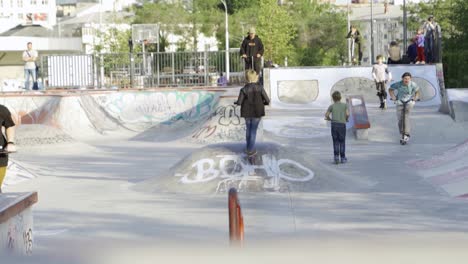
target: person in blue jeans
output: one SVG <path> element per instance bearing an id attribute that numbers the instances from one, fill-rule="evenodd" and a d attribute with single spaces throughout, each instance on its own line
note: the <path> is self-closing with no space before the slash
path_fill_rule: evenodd
<path id="1" fill-rule="evenodd" d="M 241 106 L 241 117 L 245 118 L 246 128 L 246 148 L 245 152 L 249 155 L 253 155 L 256 154 L 255 143 L 256 139 L 257 129 L 262 117 L 265 116 L 265 105 L 269 105 L 270 100 L 265 91 L 262 85 L 261 86 L 258 82 L 259 75 L 253 70 L 246 71 L 246 76 L 247 84 L 240 90 L 238 100 L 234 103 Z"/>
<path id="2" fill-rule="evenodd" d="M 30 90 L 34 87 L 34 83 L 37 82 L 37 72 L 36 61 L 38 57 L 38 52 L 32 48 L 32 43 L 28 41 L 27 46 L 27 50 L 23 51 L 22 58 L 25 64 L 24 63 L 25 84 L 25 88 L 26 90 Z"/>
<path id="3" fill-rule="evenodd" d="M 325 119 L 331 121 L 331 133 L 333 141 L 334 157 L 334 161 L 337 165 L 341 159 L 341 163 L 346 163 L 347 161 L 345 150 L 346 128 L 346 123 L 349 118 L 349 112 L 347 104 L 341 102 L 341 96 L 340 92 L 336 91 L 332 94 L 332 98 L 334 103 L 328 107 L 328 109 L 325 115 Z"/>

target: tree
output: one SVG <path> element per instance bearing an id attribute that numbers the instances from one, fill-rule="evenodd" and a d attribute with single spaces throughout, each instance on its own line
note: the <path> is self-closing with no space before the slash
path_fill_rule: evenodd
<path id="1" fill-rule="evenodd" d="M 296 30 L 292 19 L 285 7 L 278 5 L 276 0 L 260 0 L 260 6 L 258 12 L 258 21 L 256 31 L 261 38 L 264 45 L 264 58 L 268 61 L 272 61 L 279 64 L 287 57 L 291 57 L 293 54 L 293 48 L 292 41 L 296 36 Z"/>
<path id="2" fill-rule="evenodd" d="M 413 31 L 417 30 L 428 17 L 430 15 L 434 15 L 436 21 L 441 26 L 442 34 L 442 59 L 444 66 L 445 83 L 447 87 L 468 87 L 468 81 L 466 61 L 468 61 L 468 34 L 467 30 L 468 20 L 468 1 L 464 0 L 431 0 L 431 1 L 408 5 L 408 11 L 410 14 L 410 19 L 409 30 Z"/>
<path id="3" fill-rule="evenodd" d="M 323 4 L 316 1 L 304 0 L 295 0 L 291 6 L 295 24 L 297 28 L 298 33 L 297 37 L 294 41 L 294 46 L 297 51 L 296 56 L 293 60 L 294 64 L 307 66 L 320 65 L 339 65 L 344 61 L 347 54 L 345 37 L 347 32 L 347 27 L 346 16 L 344 12 L 338 10 L 330 4 Z"/>

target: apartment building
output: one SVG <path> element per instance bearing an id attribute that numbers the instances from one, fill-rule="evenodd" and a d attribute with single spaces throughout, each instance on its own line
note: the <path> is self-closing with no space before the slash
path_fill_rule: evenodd
<path id="1" fill-rule="evenodd" d="M 20 25 L 40 25 L 47 28 L 53 27 L 56 23 L 56 0 L 0 0 L 0 33 Z"/>

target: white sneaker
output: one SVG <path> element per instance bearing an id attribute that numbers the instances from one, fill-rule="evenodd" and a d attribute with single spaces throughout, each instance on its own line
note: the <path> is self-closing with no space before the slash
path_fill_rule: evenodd
<path id="1" fill-rule="evenodd" d="M 403 138 L 403 139 L 405 142 L 409 141 L 409 137 L 410 138 L 408 135 L 404 135 Z"/>

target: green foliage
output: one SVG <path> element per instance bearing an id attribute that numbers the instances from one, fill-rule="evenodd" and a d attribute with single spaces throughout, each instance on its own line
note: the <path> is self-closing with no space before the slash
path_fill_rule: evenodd
<path id="1" fill-rule="evenodd" d="M 347 33 L 347 27 L 346 14 L 336 9 L 332 6 L 328 4 L 323 4 L 316 1 L 304 0 L 294 0 L 291 13 L 294 17 L 294 20 L 297 28 L 298 34 L 294 42 L 294 45 L 297 51 L 296 58 L 293 60 L 291 65 L 311 66 L 318 65 L 340 65 L 345 59 L 347 55 L 345 37 Z"/>
<path id="2" fill-rule="evenodd" d="M 451 20 L 451 16 L 454 0 L 434 0 L 429 2 L 409 3 L 407 4 L 408 18 L 408 30 L 414 33 L 408 35 L 411 36 L 418 30 L 428 18 L 432 14 L 435 18 L 435 20 L 443 29 L 446 36 L 452 35 L 455 29 L 452 24 Z"/>
<path id="3" fill-rule="evenodd" d="M 254 8 L 258 8 L 258 7 L 260 4 L 260 0 L 248 0 L 250 1 L 242 0 L 227 0 L 228 10 L 228 11 L 230 14 L 234 14 L 246 9 Z"/>
<path id="4" fill-rule="evenodd" d="M 261 38 L 264 45 L 264 56 L 265 60 L 274 62 L 280 64 L 283 62 L 285 57 L 291 57 L 293 54 L 292 40 L 296 37 L 296 31 L 294 23 L 284 6 L 278 6 L 276 0 L 260 0 L 260 6 L 258 12 L 258 21 L 256 29 L 259 36 Z"/>
<path id="5" fill-rule="evenodd" d="M 430 0 L 432 1 L 408 5 L 408 9 L 411 14 L 409 29 L 416 30 L 427 19 L 429 15 L 434 15 L 436 21 L 441 26 L 442 34 L 442 59 L 444 66 L 444 71 L 446 87 L 456 88 L 457 87 L 468 87 L 468 78 L 466 74 L 468 70 L 466 63 L 468 60 L 468 34 L 467 30 L 468 20 L 468 1 L 464 0 Z"/>

